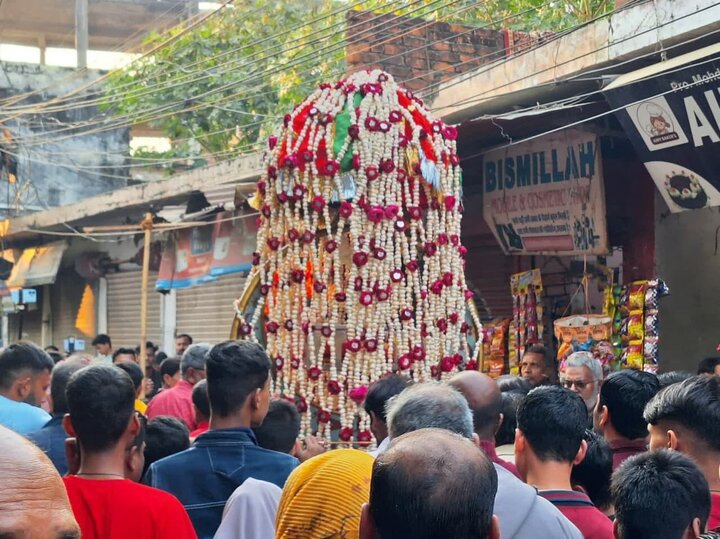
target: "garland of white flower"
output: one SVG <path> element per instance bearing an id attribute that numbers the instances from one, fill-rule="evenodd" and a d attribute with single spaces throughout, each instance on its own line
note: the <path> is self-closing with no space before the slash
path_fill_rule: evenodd
<path id="1" fill-rule="evenodd" d="M 461 201 L 461 174 L 456 148 L 457 130 L 433 119 L 421 100 L 395 84 L 391 76 L 378 70 L 357 73 L 334 85 L 323 84 L 285 119 L 281 131 L 270 139 L 266 172 L 259 182 L 255 202 L 261 214 L 254 264 L 260 274 L 260 300 L 250 320 L 238 311 L 241 337 L 255 339 L 258 328 L 267 336 L 267 350 L 276 367 L 275 392 L 295 402 L 303 417 L 303 431 L 310 431 L 310 406 L 316 407 L 319 433 L 329 439 L 333 414 L 341 418 L 340 440 L 370 442 L 369 420 L 361 406 L 370 383 L 389 372 L 400 372 L 420 381 L 445 378 L 460 368 L 476 368 L 474 351 L 468 350 L 465 305 L 470 296 L 464 279 L 465 248 L 460 243 Z M 336 346 L 337 333 L 345 331 L 343 346 Z M 340 254 L 351 251 L 349 264 Z"/>

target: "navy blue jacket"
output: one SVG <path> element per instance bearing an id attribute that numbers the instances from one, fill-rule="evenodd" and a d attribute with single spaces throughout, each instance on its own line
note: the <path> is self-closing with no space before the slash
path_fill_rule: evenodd
<path id="1" fill-rule="evenodd" d="M 282 488 L 288 476 L 300 462 L 294 457 L 259 447 L 251 429 L 242 428 L 238 429 L 211 430 L 198 437 L 191 448 L 153 463 L 148 470 L 144 480 L 147 485 L 169 492 L 179 499 L 184 506 L 200 539 L 211 539 L 220 525 L 225 504 L 233 492 L 248 478 L 270 482 Z"/>
<path id="2" fill-rule="evenodd" d="M 55 466 L 61 476 L 67 475 L 68 467 L 65 450 L 65 440 L 69 437 L 62 425 L 63 416 L 56 416 L 51 419 L 39 430 L 27 434 L 27 438 L 37 445 L 41 449 L 42 449 Z"/>

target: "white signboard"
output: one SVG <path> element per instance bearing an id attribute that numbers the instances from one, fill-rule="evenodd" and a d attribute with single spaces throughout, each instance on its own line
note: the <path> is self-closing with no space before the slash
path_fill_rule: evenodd
<path id="1" fill-rule="evenodd" d="M 604 193 L 599 140 L 596 134 L 571 129 L 519 144 L 491 151 L 483 155 L 483 216 L 505 252 L 509 254 L 606 254 L 608 250 Z"/>

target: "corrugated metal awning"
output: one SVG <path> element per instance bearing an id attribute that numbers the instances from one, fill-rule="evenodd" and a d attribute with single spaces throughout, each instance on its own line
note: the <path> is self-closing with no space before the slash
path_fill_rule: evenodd
<path id="1" fill-rule="evenodd" d="M 41 246 L 25 249 L 16 260 L 10 276 L 6 283 L 8 288 L 30 288 L 54 283 L 58 272 L 63 254 L 68 245 L 66 241 L 62 241 Z"/>

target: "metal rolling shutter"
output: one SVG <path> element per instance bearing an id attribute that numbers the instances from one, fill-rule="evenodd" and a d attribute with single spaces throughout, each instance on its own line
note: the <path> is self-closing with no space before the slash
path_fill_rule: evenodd
<path id="1" fill-rule="evenodd" d="M 510 277 L 513 272 L 513 258 L 504 254 L 494 237 L 484 237 L 474 239 L 468 246 L 466 273 L 466 278 L 477 293 L 476 302 L 482 318 L 486 320 L 502 317 L 512 317 L 512 301 L 510 289 Z"/>
<path id="2" fill-rule="evenodd" d="M 189 333 L 195 342 L 203 342 L 216 343 L 228 339 L 234 315 L 233 302 L 242 292 L 246 276 L 242 274 L 235 274 L 221 277 L 215 282 L 177 291 L 176 310 L 176 333 Z"/>
<path id="3" fill-rule="evenodd" d="M 140 315 L 141 271 L 137 270 L 109 274 L 106 276 L 108 288 L 107 295 L 107 316 L 108 334 L 111 338 L 114 350 L 120 347 L 130 347 L 134 348 L 140 344 Z M 157 279 L 157 273 L 151 272 L 149 278 L 147 332 L 148 340 L 158 344 L 161 339 L 161 295 L 154 290 L 154 284 Z"/>

